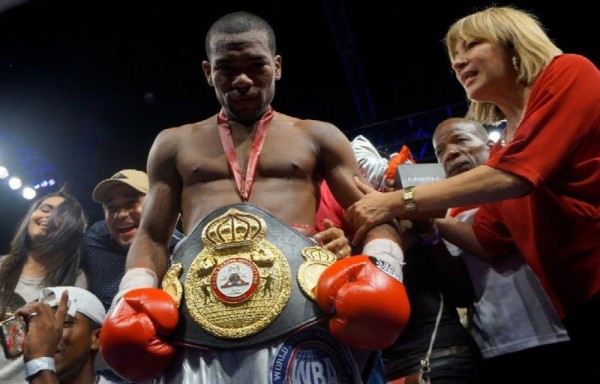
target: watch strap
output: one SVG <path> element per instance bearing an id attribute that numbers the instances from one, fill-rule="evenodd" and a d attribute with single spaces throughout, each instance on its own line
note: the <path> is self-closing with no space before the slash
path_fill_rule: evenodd
<path id="1" fill-rule="evenodd" d="M 416 212 L 418 211 L 416 203 L 414 199 L 414 186 L 408 186 L 410 187 L 403 188 L 402 191 L 403 191 L 404 209 L 406 213 L 411 213 Z"/>

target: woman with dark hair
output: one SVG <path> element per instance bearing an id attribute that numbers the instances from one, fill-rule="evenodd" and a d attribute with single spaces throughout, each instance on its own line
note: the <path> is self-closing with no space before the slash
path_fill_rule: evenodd
<path id="1" fill-rule="evenodd" d="M 10 245 L 9 253 L 0 257 L 0 319 L 5 319 L 13 315 L 15 310 L 27 303 L 37 299 L 42 288 L 52 286 L 75 286 L 87 288 L 87 278 L 80 265 L 84 250 L 84 234 L 87 223 L 82 207 L 76 199 L 61 189 L 55 193 L 44 196 L 32 204 L 29 210 L 18 226 Z M 25 383 L 24 364 L 22 358 L 8 359 L 0 352 L 0 383 Z"/>

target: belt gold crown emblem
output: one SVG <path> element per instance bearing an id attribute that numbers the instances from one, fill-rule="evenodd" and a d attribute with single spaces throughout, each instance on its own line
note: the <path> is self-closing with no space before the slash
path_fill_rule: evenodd
<path id="1" fill-rule="evenodd" d="M 258 215 L 231 208 L 205 225 L 199 239 L 204 247 L 196 256 L 191 264 L 182 289 L 179 279 L 183 269 L 180 263 L 173 264 L 163 280 L 162 286 L 174 299 L 179 306 L 183 293 L 189 314 L 197 324 L 211 334 L 218 337 L 236 339 L 255 334 L 268 326 L 282 312 L 290 297 L 292 286 L 291 269 L 285 255 L 266 238 L 267 230 L 266 222 Z M 312 290 L 321 272 L 336 259 L 334 254 L 319 247 L 305 247 L 301 253 L 305 260 L 298 270 L 298 282 L 301 289 L 309 298 L 314 299 Z"/>

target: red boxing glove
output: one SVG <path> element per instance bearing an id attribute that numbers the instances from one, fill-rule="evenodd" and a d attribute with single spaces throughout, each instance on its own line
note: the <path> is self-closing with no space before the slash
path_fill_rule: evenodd
<path id="1" fill-rule="evenodd" d="M 162 290 L 155 288 L 140 288 L 127 292 L 108 315 L 101 329 L 100 338 L 100 353 L 107 363 L 117 374 L 130 381 L 136 382 L 154 379 L 163 372 L 174 356 L 175 348 L 163 339 L 174 331 L 178 321 L 178 309 L 176 304 L 170 296 Z"/>
<path id="2" fill-rule="evenodd" d="M 318 281 L 315 292 L 317 301 L 321 309 L 328 313 L 334 313 L 329 322 L 329 330 L 334 337 L 343 342 L 357 348 L 371 350 L 382 350 L 392 345 L 400 335 L 407 324 L 410 313 L 410 306 L 404 285 L 391 274 L 383 271 L 388 270 L 388 264 L 373 257 L 365 255 L 358 255 L 338 260 L 324 271 Z"/>

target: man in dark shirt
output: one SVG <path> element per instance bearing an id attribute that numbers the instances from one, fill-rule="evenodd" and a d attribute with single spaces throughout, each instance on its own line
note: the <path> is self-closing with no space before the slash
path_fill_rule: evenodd
<path id="1" fill-rule="evenodd" d="M 131 169 L 126 169 L 118 172 L 108 179 L 101 181 L 95 188 L 92 195 L 94 200 L 102 205 L 105 219 L 94 223 L 88 230 L 86 234 L 86 243 L 88 250 L 86 266 L 90 281 L 90 290 L 99 297 L 107 311 L 110 307 L 113 299 L 119 289 L 119 284 L 125 272 L 125 263 L 128 250 L 136 235 L 140 220 L 143 203 L 148 189 L 148 178 L 145 172 Z M 171 237 L 170 250 L 172 251 L 177 242 L 183 238 L 183 234 L 175 230 Z"/>
<path id="2" fill-rule="evenodd" d="M 100 299 L 107 312 L 110 307 L 113 299 L 119 290 L 119 285 L 125 272 L 125 263 L 128 250 L 136 235 L 140 220 L 143 203 L 148 190 L 148 177 L 146 173 L 138 170 L 130 169 L 125 169 L 114 174 L 111 178 L 101 181 L 95 188 L 92 195 L 93 199 L 102 205 L 105 219 L 94 223 L 86 232 L 86 244 L 88 252 L 85 262 L 85 267 L 88 274 L 90 291 Z M 109 381 L 116 383 L 127 383 L 109 370 L 103 361 L 97 361 L 96 368 L 99 374 Z M 170 252 L 183 237 L 183 234 L 176 230 L 172 234 L 170 245 Z"/>

